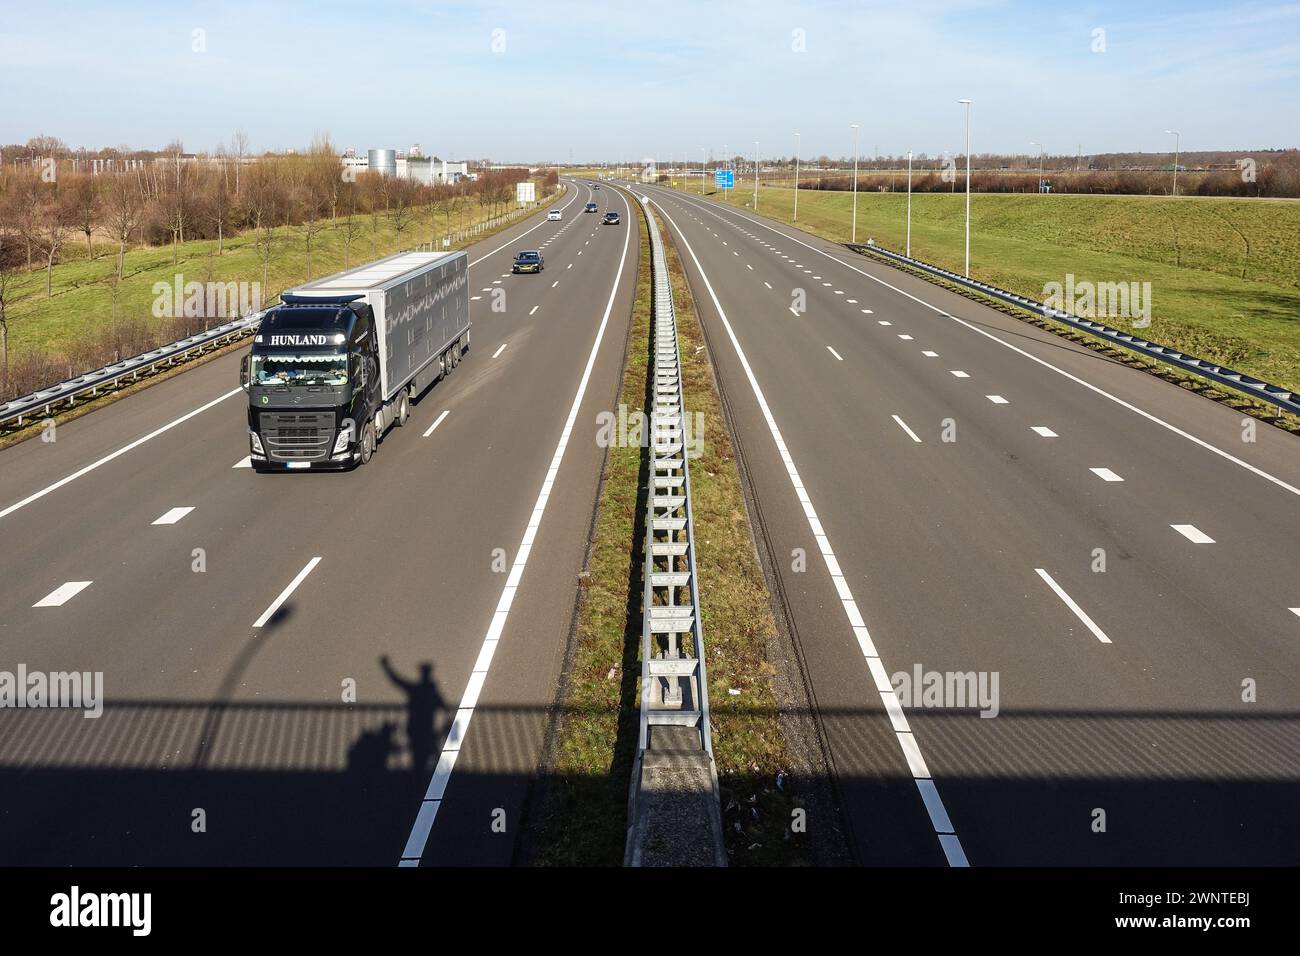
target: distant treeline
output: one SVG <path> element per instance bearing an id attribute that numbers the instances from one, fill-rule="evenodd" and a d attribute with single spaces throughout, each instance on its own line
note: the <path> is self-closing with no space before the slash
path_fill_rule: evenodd
<path id="1" fill-rule="evenodd" d="M 338 219 L 349 242 L 366 228 L 391 230 L 400 246 L 404 234 L 414 237 L 417 217 L 428 224 L 421 233 L 453 234 L 476 205 L 480 218 L 502 214 L 515 203 L 515 184 L 530 177 L 527 168 L 485 169 L 453 185 L 422 185 L 412 180 L 346 169 L 328 139 L 321 139 L 304 153 L 260 156 L 255 162 L 231 162 L 222 157 L 185 158 L 179 147 L 169 156 L 94 175 L 84 171 L 72 172 L 70 160 L 0 165 L 0 397 L 11 397 L 63 378 L 70 370 L 85 371 L 203 329 L 205 320 L 153 320 L 146 316 L 119 316 L 84 337 L 69 355 L 52 355 L 34 349 L 10 362 L 8 335 L 17 275 L 38 269 L 44 270 L 44 297 L 52 296 L 54 266 L 69 258 L 93 260 L 110 253 L 117 260 L 104 293 L 112 297 L 115 314 L 127 248 L 171 245 L 174 263 L 180 242 L 211 239 L 218 257 L 227 237 L 252 234 L 265 288 L 270 265 L 287 241 L 301 242 L 310 275 L 313 244 Z M 543 180 L 541 194 L 548 195 L 559 186 L 553 170 Z M 281 227 L 294 227 L 288 236 Z"/>

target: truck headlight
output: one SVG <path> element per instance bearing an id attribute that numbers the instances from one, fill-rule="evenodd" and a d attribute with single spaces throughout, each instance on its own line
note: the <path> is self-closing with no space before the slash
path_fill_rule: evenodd
<path id="1" fill-rule="evenodd" d="M 354 440 L 355 430 L 355 425 L 353 421 L 349 419 L 341 427 L 334 446 L 332 454 L 339 454 L 345 451 L 348 445 Z"/>
<path id="2" fill-rule="evenodd" d="M 257 433 L 250 430 L 249 433 L 251 452 L 255 454 L 261 455 L 265 454 L 263 446 Z"/>

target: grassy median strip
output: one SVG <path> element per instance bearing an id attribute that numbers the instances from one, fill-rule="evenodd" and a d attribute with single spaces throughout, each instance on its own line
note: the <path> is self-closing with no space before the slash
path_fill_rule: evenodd
<path id="1" fill-rule="evenodd" d="M 702 454 L 690 460 L 692 503 L 706 665 L 708 672 L 714 750 L 721 790 L 724 832 L 732 865 L 786 865 L 807 862 L 804 838 L 790 826 L 798 798 L 781 730 L 769 651 L 777 631 L 746 511 L 740 478 L 703 336 L 677 255 L 662 226 L 677 309 L 686 415 L 703 415 Z M 566 865 L 618 865 L 623 857 L 629 788 L 636 746 L 644 527 L 648 478 L 646 448 L 609 447 L 589 564 L 589 582 L 583 593 L 552 762 L 550 791 L 535 863 Z M 648 409 L 651 306 L 650 245 L 641 216 L 643 242 L 632 328 L 619 402 L 632 411 Z"/>

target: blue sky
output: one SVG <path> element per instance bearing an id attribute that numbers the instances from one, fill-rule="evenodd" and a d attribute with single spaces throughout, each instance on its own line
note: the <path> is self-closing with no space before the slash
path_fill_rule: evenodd
<path id="1" fill-rule="evenodd" d="M 40 132 L 58 136 L 75 147 L 126 144 L 157 148 L 178 137 L 191 149 L 211 149 L 242 127 L 256 149 L 300 147 L 324 131 L 340 146 L 421 145 L 440 155 L 539 161 L 679 156 L 698 161 L 702 144 L 718 156 L 725 142 L 735 152 L 790 155 L 799 130 L 804 156 L 852 152 L 851 122 L 862 123 L 861 152 L 960 152 L 964 132 L 959 96 L 973 98 L 974 151 L 1035 153 L 1031 139 L 1058 153 L 1168 149 L 1165 129 L 1178 128 L 1186 149 L 1296 146 L 1300 128 L 1300 4 L 1257 2 L 1034 3 L 986 0 L 919 2 L 706 2 L 606 3 L 334 2 L 142 2 L 49 4 L 0 0 L 0 142 L 21 142 Z M 194 51 L 196 29 L 207 49 Z"/>

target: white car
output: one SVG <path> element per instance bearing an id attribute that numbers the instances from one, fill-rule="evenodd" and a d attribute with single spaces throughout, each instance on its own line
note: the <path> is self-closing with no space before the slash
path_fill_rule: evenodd
<path id="1" fill-rule="evenodd" d="M 547 221 L 559 221 L 563 218 L 560 210 L 549 210 L 547 216 Z"/>

